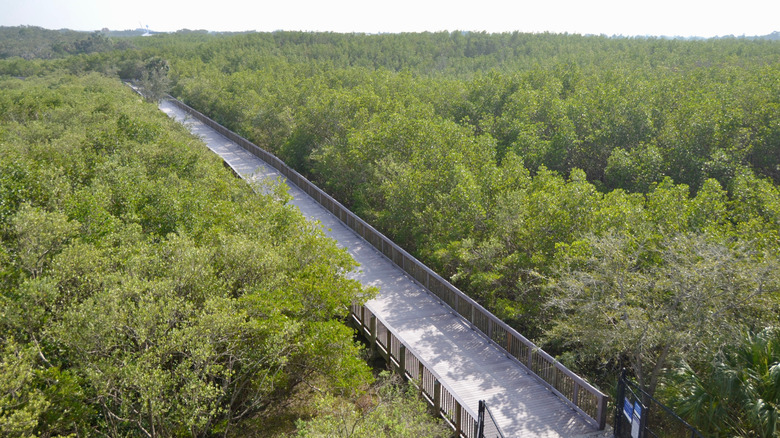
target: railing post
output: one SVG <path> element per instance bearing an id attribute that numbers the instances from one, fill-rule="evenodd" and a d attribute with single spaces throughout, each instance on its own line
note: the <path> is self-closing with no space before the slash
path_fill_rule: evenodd
<path id="1" fill-rule="evenodd" d="M 572 402 L 573 402 L 575 406 L 579 406 L 578 401 L 578 397 L 580 385 L 575 381 L 573 381 L 573 393 Z"/>
<path id="2" fill-rule="evenodd" d="M 624 401 L 625 395 L 625 380 L 626 371 L 623 367 L 618 381 L 617 390 L 617 398 L 615 402 L 614 432 L 614 436 L 620 436 L 622 427 L 622 419 L 620 415 Z M 601 403 L 598 408 L 599 424 L 601 428 Z"/>
<path id="3" fill-rule="evenodd" d="M 376 316 L 371 315 L 369 325 L 370 343 L 370 347 L 371 357 L 375 357 L 376 353 L 377 331 L 377 326 L 376 322 L 377 322 Z"/>
<path id="4" fill-rule="evenodd" d="M 454 420 L 455 426 L 455 437 L 459 438 L 462 433 L 462 411 L 460 403 L 455 399 L 455 416 Z"/>
<path id="5" fill-rule="evenodd" d="M 433 414 L 439 417 L 441 406 L 441 384 L 438 379 L 434 379 L 433 394 Z"/>
<path id="6" fill-rule="evenodd" d="M 406 346 L 403 344 L 401 344 L 399 350 L 399 365 L 401 377 L 405 379 L 406 377 Z"/>
<path id="7" fill-rule="evenodd" d="M 358 333 L 362 335 L 362 324 L 360 320 L 360 316 L 355 313 L 355 308 L 354 303 L 350 308 L 350 315 L 353 322 L 357 321 L 357 325 Z"/>
<path id="8" fill-rule="evenodd" d="M 460 298 L 458 294 L 455 294 L 454 305 L 455 306 L 454 308 L 456 315 L 459 315 L 460 313 L 460 309 L 459 304 Z"/>
<path id="9" fill-rule="evenodd" d="M 476 434 L 477 438 L 484 438 L 484 429 L 485 407 L 485 401 L 479 399 L 478 410 L 478 415 L 476 427 Z"/>
<path id="10" fill-rule="evenodd" d="M 424 366 L 421 360 L 418 364 L 419 377 L 420 381 L 420 393 L 422 396 L 425 392 L 424 387 Z"/>
<path id="11" fill-rule="evenodd" d="M 386 344 L 387 358 L 387 362 L 391 367 L 392 365 L 392 345 L 391 340 L 392 334 L 388 327 L 387 329 L 386 327 Z"/>
<path id="12" fill-rule="evenodd" d="M 606 426 L 607 406 L 608 399 L 605 395 L 599 398 L 599 404 L 597 412 L 597 419 L 599 426 L 599 430 L 604 430 Z"/>

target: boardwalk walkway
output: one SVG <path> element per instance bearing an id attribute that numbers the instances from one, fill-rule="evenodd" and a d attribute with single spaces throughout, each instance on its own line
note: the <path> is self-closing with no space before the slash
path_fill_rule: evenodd
<path id="1" fill-rule="evenodd" d="M 475 419 L 479 400 L 485 400 L 506 437 L 576 437 L 598 434 L 597 426 L 553 393 L 522 365 L 477 330 L 471 324 L 423 287 L 378 250 L 357 234 L 323 206 L 293 184 L 289 184 L 293 203 L 308 218 L 321 222 L 326 234 L 337 241 L 339 246 L 345 247 L 362 267 L 353 276 L 366 285 L 379 287 L 379 296 L 365 304 L 366 309 L 401 342 L 414 352 L 419 361 L 432 369 L 441 381 L 438 385 L 444 385 L 468 415 Z M 190 116 L 173 103 L 165 101 L 160 104 L 161 110 L 187 126 L 191 132 L 198 136 L 238 174 L 246 180 L 281 177 L 278 171 L 232 141 Z M 469 430 L 464 436 L 475 436 Z"/>

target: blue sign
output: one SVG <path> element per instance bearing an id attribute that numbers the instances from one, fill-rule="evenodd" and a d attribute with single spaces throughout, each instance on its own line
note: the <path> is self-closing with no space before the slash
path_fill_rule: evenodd
<path id="1" fill-rule="evenodd" d="M 633 406 L 629 399 L 625 397 L 624 401 L 623 412 L 630 424 L 631 420 L 632 422 L 633 412 Z"/>
<path id="2" fill-rule="evenodd" d="M 641 432 L 640 428 L 641 424 L 641 420 L 642 406 L 639 401 L 635 401 L 633 409 L 633 414 L 632 427 L 631 434 L 632 438 L 640 438 Z"/>

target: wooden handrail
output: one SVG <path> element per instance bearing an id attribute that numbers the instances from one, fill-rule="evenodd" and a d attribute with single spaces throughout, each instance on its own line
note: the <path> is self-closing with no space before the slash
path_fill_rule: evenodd
<path id="1" fill-rule="evenodd" d="M 274 155 L 221 125 L 177 99 L 171 98 L 173 103 L 202 122 L 236 143 L 276 169 L 290 181 L 304 191 L 398 266 L 466 321 L 476 330 L 480 331 L 494 344 L 505 351 L 507 355 L 539 379 L 541 383 L 564 400 L 601 431 L 606 427 L 607 404 L 608 396 L 578 376 L 471 298 L 370 225 Z"/>
<path id="2" fill-rule="evenodd" d="M 447 421 L 459 437 L 470 438 L 475 437 L 474 431 L 477 419 L 477 412 L 470 408 L 441 377 L 430 364 L 419 355 L 414 348 L 404 343 L 392 333 L 383 319 L 364 306 L 360 305 L 353 305 L 350 312 L 353 319 L 360 328 L 364 336 L 372 342 L 372 347 L 390 363 L 400 375 L 412 382 L 420 391 L 425 400 L 430 404 L 433 411 Z M 398 348 L 392 348 L 396 344 Z"/>

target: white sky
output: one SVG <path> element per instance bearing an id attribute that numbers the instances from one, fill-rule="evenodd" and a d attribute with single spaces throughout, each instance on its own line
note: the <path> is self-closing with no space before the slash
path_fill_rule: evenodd
<path id="1" fill-rule="evenodd" d="M 729 35 L 764 35 L 780 29 L 780 0 L 478 0 L 208 0 L 17 0 L 0 0 L 0 26 L 32 25 L 52 29 L 97 30 L 106 27 L 113 30 L 135 29 L 143 25 L 157 31 L 173 31 L 181 29 L 205 29 L 215 31 L 260 31 L 291 30 L 376 33 L 389 32 L 453 31 L 458 30 L 497 32 L 541 32 L 618 35 L 695 36 L 707 37 Z"/>

